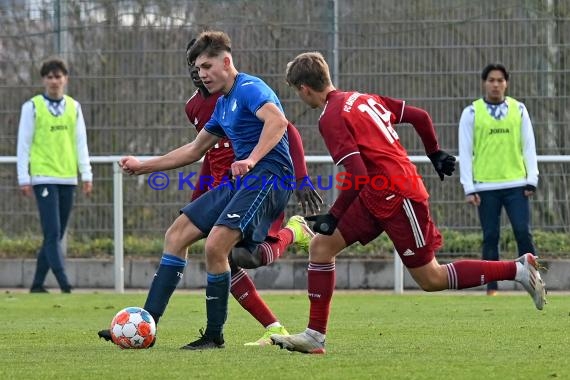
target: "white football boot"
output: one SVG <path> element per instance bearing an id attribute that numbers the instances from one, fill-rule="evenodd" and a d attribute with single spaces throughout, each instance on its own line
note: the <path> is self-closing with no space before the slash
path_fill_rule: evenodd
<path id="1" fill-rule="evenodd" d="M 537 259 L 532 253 L 527 253 L 515 260 L 517 263 L 517 273 L 515 279 L 518 282 L 522 284 L 522 285 L 532 298 L 538 310 L 542 310 L 547 301 L 546 300 L 546 291 L 545 284 L 538 270 L 539 267 Z"/>

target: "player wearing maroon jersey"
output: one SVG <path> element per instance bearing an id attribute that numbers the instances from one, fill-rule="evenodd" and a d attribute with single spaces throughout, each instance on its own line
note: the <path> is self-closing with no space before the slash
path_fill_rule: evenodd
<path id="1" fill-rule="evenodd" d="M 308 294 L 310 302 L 310 315 L 308 327 L 303 333 L 287 336 L 271 335 L 271 340 L 282 348 L 306 353 L 325 354 L 325 338 L 331 300 L 335 284 L 335 256 L 344 248 L 356 242 L 366 244 L 385 231 L 389 236 L 410 274 L 423 290 L 432 292 L 447 289 L 463 289 L 482 285 L 490 281 L 513 280 L 520 282 L 531 296 L 538 310 L 542 309 L 545 302 L 545 287 L 538 271 L 538 264 L 533 254 L 527 254 L 514 261 L 461 260 L 447 265 L 439 265 L 434 253 L 442 246 L 442 238 L 430 215 L 427 192 L 415 167 L 409 159 L 394 128 L 395 124 L 410 123 L 422 139 L 425 149 L 441 180 L 453 173 L 456 159 L 440 149 L 430 117 L 425 110 L 407 105 L 403 101 L 376 95 L 336 90 L 331 81 L 328 66 L 321 53 L 302 53 L 287 65 L 286 80 L 296 91 L 299 97 L 311 107 L 323 109 L 319 122 L 319 130 L 335 163 L 345 167 L 351 186 L 346 186 L 327 214 L 310 216 L 305 219 L 315 222 L 313 228 L 318 234 L 311 240 L 308 273 Z"/>
<path id="2" fill-rule="evenodd" d="M 199 175 L 199 179 L 195 189 L 192 194 L 191 200 L 195 200 L 206 191 L 212 187 L 217 186 L 223 177 L 228 175 L 228 171 L 235 157 L 230 141 L 227 137 L 223 137 L 214 147 L 205 154 L 204 159 Z M 195 68 L 189 67 L 190 74 L 193 84 L 198 88 L 185 105 L 185 111 L 189 120 L 195 127 L 198 133 L 201 131 L 206 123 L 210 118 L 215 107 L 217 99 L 223 94 L 220 93 L 210 94 L 201 81 Z"/>
<path id="3" fill-rule="evenodd" d="M 265 334 L 255 342 L 246 343 L 246 345 L 258 345 L 263 346 L 271 343 L 269 336 L 276 333 L 288 334 L 285 329 L 263 300 L 258 293 L 252 280 L 243 268 L 251 269 L 270 264 L 279 258 L 289 245 L 294 244 L 303 249 L 308 250 L 308 243 L 314 235 L 301 216 L 293 216 L 284 228 L 281 228 L 284 218 L 283 212 L 270 228 L 266 241 L 257 247 L 254 253 L 244 248 L 234 248 L 230 257 L 231 280 L 230 291 L 234 298 L 261 324 L 266 328 Z M 224 137 L 211 149 L 205 155 L 196 189 L 191 196 L 193 201 L 210 188 L 217 186 L 227 174 L 235 157 L 229 138 Z M 185 107 L 185 111 L 189 120 L 199 132 L 210 118 L 214 110 L 216 102 L 222 93 L 210 94 L 202 82 L 195 67 L 188 61 L 190 75 L 197 90 L 187 102 Z M 290 122 L 287 129 L 290 147 L 290 151 L 295 171 L 295 177 L 301 180 L 308 176 L 301 137 L 295 127 Z M 297 191 L 297 196 L 302 204 L 305 212 L 307 207 L 314 212 L 318 210 L 322 200 L 317 192 L 305 185 L 302 191 Z M 189 43 L 187 50 L 193 45 Z"/>

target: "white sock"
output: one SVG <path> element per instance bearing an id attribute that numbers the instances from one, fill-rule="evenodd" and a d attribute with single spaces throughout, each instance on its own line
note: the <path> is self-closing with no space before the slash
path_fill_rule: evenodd
<path id="1" fill-rule="evenodd" d="M 266 326 L 266 330 L 267 329 L 274 327 L 282 327 L 282 326 L 279 321 L 276 321 L 276 322 L 269 324 L 271 325 Z"/>

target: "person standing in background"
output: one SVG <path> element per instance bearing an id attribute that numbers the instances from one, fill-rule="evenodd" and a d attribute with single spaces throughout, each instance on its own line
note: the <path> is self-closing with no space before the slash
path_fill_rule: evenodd
<path id="1" fill-rule="evenodd" d="M 504 95 L 508 86 L 509 74 L 502 64 L 489 64 L 483 69 L 481 77 L 485 96 L 475 101 L 463 110 L 459 124 L 460 181 L 464 188 L 467 203 L 477 206 L 483 237 L 482 259 L 487 260 L 499 261 L 500 219 L 503 206 L 511 223 L 518 250 L 518 257 L 528 253 L 537 254 L 530 229 L 530 211 L 529 198 L 535 193 L 538 182 L 538 172 L 534 133 L 531 121 L 525 105 L 515 99 Z M 489 282 L 487 286 L 487 295 L 496 295 L 498 288 L 497 282 Z"/>
<path id="2" fill-rule="evenodd" d="M 34 194 L 37 202 L 43 235 L 43 244 L 37 256 L 36 269 L 30 292 L 35 293 L 48 293 L 44 285 L 47 272 L 51 269 L 63 294 L 70 293 L 72 288 L 66 273 L 61 241 L 64 235 L 71 211 L 76 187 L 78 183 L 78 170 L 81 174 L 83 194 L 90 195 L 92 191 L 92 173 L 88 150 L 85 124 L 80 104 L 70 96 L 63 94 L 68 80 L 68 68 L 63 60 L 55 58 L 46 61 L 41 65 L 40 73 L 45 91 L 25 102 L 22 107 L 18 133 L 17 154 L 17 168 L 18 182 L 22 195 L 29 197 Z"/>

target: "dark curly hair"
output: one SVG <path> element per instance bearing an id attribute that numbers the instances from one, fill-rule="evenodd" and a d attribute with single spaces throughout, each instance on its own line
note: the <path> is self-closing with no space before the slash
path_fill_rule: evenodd
<path id="1" fill-rule="evenodd" d="M 55 73 L 60 72 L 67 77 L 68 73 L 68 69 L 66 63 L 62 59 L 58 58 L 53 58 L 48 60 L 44 61 L 40 69 L 40 73 L 41 77 L 45 77 L 51 72 Z"/>
<path id="2" fill-rule="evenodd" d="M 505 66 L 499 63 L 491 63 L 493 64 L 488 64 L 483 70 L 481 76 L 482 81 L 486 81 L 488 76 L 491 71 L 497 70 L 502 72 L 506 81 L 510 80 L 509 79 L 509 74 Z"/>

